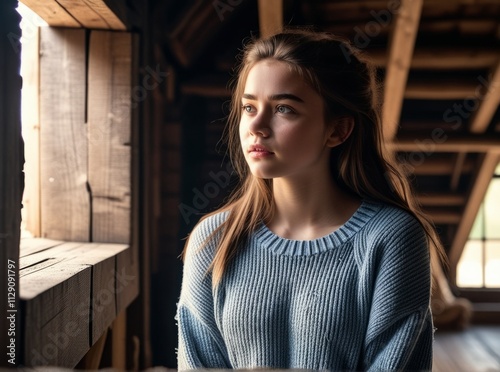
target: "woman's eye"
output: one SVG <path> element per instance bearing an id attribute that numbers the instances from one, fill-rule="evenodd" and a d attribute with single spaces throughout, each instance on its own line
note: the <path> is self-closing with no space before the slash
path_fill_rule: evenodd
<path id="1" fill-rule="evenodd" d="M 248 105 L 243 105 L 242 107 L 243 111 L 248 112 L 246 113 L 250 113 L 254 111 L 252 106 L 247 104 Z"/>
<path id="2" fill-rule="evenodd" d="M 276 111 L 277 113 L 286 114 L 293 113 L 293 110 L 286 106 L 280 105 L 276 107 Z"/>

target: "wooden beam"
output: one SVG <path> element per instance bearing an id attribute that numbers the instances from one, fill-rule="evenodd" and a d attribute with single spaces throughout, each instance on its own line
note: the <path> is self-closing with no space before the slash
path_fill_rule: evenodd
<path id="1" fill-rule="evenodd" d="M 245 8 L 250 2 L 246 1 L 238 2 L 237 5 L 231 5 L 221 0 L 212 1 L 198 1 L 181 13 L 173 23 L 171 30 L 166 41 L 169 45 L 173 53 L 183 67 L 190 67 L 217 36 L 219 31 L 241 8 Z"/>
<path id="2" fill-rule="evenodd" d="M 57 0 L 58 3 L 74 18 L 83 26 L 87 28 L 102 29 L 106 29 L 110 27 L 104 18 L 103 18 L 91 8 L 88 4 L 81 0 Z"/>
<path id="3" fill-rule="evenodd" d="M 106 0 L 80 0 L 76 1 L 72 0 L 20 0 L 27 6 L 36 13 L 51 26 L 62 27 L 69 27 L 78 28 L 82 27 L 98 29 L 126 30 L 126 26 L 123 22 L 108 6 Z"/>
<path id="4" fill-rule="evenodd" d="M 460 221 L 461 216 L 459 212 L 450 211 L 442 210 L 425 210 L 425 211 L 431 218 L 434 224 L 458 224 Z"/>
<path id="5" fill-rule="evenodd" d="M 85 370 L 98 370 L 100 365 L 101 360 L 108 332 L 107 328 L 105 331 L 97 341 L 90 349 L 80 363 L 78 367 Z"/>
<path id="6" fill-rule="evenodd" d="M 413 171 L 413 174 L 418 175 L 441 175 L 452 174 L 453 170 L 453 165 L 451 160 L 443 159 L 436 159 L 430 158 L 418 165 L 416 165 Z M 466 159 L 463 165 L 462 169 L 462 173 L 469 173 L 473 170 L 474 162 L 470 159 Z"/>
<path id="7" fill-rule="evenodd" d="M 272 35 L 282 31 L 283 25 L 283 0 L 275 0 L 271 1 L 267 0 L 258 0 L 259 25 L 260 35 L 261 38 L 266 38 Z"/>
<path id="8" fill-rule="evenodd" d="M 423 0 L 402 0 L 395 20 L 394 29 L 390 38 L 388 63 L 386 71 L 385 83 L 384 87 L 383 122 L 384 137 L 390 140 L 396 136 L 406 85 L 408 74 L 410 67 L 422 8 Z"/>
<path id="9" fill-rule="evenodd" d="M 110 26 L 106 28 L 114 30 L 126 30 L 127 28 L 123 22 L 108 6 L 106 1 L 102 0 L 80 0 L 87 4 L 90 8 L 102 18 Z M 121 1 L 116 1 L 117 5 Z"/>
<path id="10" fill-rule="evenodd" d="M 478 170 L 473 182 L 467 198 L 467 203 L 465 207 L 449 253 L 451 273 L 453 278 L 455 277 L 455 270 L 475 220 L 482 201 L 489 186 L 496 167 L 498 166 L 499 158 L 499 153 L 489 152 L 480 157 Z"/>
<path id="11" fill-rule="evenodd" d="M 467 153 L 463 152 L 458 152 L 456 158 L 455 163 L 451 177 L 450 183 L 450 187 L 451 191 L 455 191 L 457 190 L 460 179 L 461 174 L 462 176 L 462 171 L 467 155 Z"/>
<path id="12" fill-rule="evenodd" d="M 126 334 L 127 336 L 126 327 L 127 318 L 126 315 L 126 311 L 124 308 L 117 316 L 112 325 L 112 368 L 121 371 L 127 370 L 126 359 Z"/>
<path id="13" fill-rule="evenodd" d="M 92 196 L 92 241 L 130 244 L 131 176 L 131 118 L 132 38 L 130 33 L 103 31 L 93 31 L 90 36 L 88 71 L 88 164 L 88 180 Z M 148 77 L 155 82 L 153 76 Z"/>
<path id="14" fill-rule="evenodd" d="M 72 27 L 77 28 L 82 27 L 82 24 L 80 23 L 70 14 L 55 0 L 21 0 L 24 4 L 41 17 L 45 21 L 51 26 L 66 27 Z"/>
<path id="15" fill-rule="evenodd" d="M 90 202 L 87 187 L 87 161 L 88 155 L 87 134 L 85 122 L 86 104 L 86 31 L 82 29 L 64 29 L 52 27 L 43 27 L 41 31 L 40 47 L 41 51 L 40 80 L 40 114 L 41 136 L 40 140 L 41 154 L 41 220 L 42 236 L 48 238 L 75 241 L 89 241 L 90 227 Z"/>
<path id="16" fill-rule="evenodd" d="M 499 57 L 497 51 L 490 48 L 483 48 L 471 46 L 465 46 L 459 49 L 458 48 L 444 47 L 437 48 L 429 47 L 415 48 L 411 64 L 411 69 L 448 70 L 479 69 L 488 68 L 495 65 Z M 379 68 L 385 68 L 387 61 L 387 54 L 385 50 L 381 49 L 370 49 L 366 52 L 372 62 Z"/>
<path id="17" fill-rule="evenodd" d="M 470 131 L 473 133 L 484 133 L 487 129 L 492 120 L 500 102 L 500 59 L 493 71 L 491 76 L 488 80 L 488 87 L 486 92 L 480 99 L 480 106 L 471 119 Z"/>
<path id="18" fill-rule="evenodd" d="M 417 197 L 419 202 L 423 205 L 427 207 L 444 206 L 463 206 L 465 203 L 465 196 L 459 194 L 439 193 L 430 193 L 426 194 L 419 194 Z"/>
<path id="19" fill-rule="evenodd" d="M 414 79 L 408 81 L 404 96 L 406 99 L 424 99 L 443 100 L 464 99 L 470 97 L 474 97 L 475 90 L 478 86 L 478 83 L 473 81 L 468 81 L 455 78 L 452 80 L 434 79 L 430 81 L 427 79 Z"/>
<path id="20" fill-rule="evenodd" d="M 92 345 L 96 344 L 116 317 L 118 311 L 117 296 L 132 298 L 138 294 L 131 282 L 131 262 L 119 258 L 131 250 L 127 245 L 113 244 L 61 242 L 44 239 L 22 239 L 21 256 L 19 261 L 21 290 L 19 295 L 25 310 L 23 315 L 24 349 L 24 365 L 29 366 L 52 365 L 72 368 L 80 361 Z M 54 341 L 53 335 L 61 335 L 61 338 Z M 130 302 L 121 305 L 128 306 Z"/>
<path id="21" fill-rule="evenodd" d="M 446 139 L 441 142 L 434 141 L 430 138 L 416 138 L 415 136 L 409 137 L 406 136 L 398 138 L 396 142 L 388 143 L 388 148 L 397 151 L 422 153 L 426 158 L 437 152 L 458 152 L 462 151 L 467 152 L 483 152 L 500 153 L 500 138 L 486 135 L 470 135 L 466 136 L 458 135 L 446 135 Z"/>

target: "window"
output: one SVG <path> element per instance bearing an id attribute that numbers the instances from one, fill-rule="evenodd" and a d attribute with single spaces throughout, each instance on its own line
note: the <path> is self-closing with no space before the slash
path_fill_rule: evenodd
<path id="1" fill-rule="evenodd" d="M 464 288 L 500 288 L 500 181 L 500 163 L 496 169 L 493 177 L 479 211 L 458 265 L 457 270 L 457 286 Z"/>

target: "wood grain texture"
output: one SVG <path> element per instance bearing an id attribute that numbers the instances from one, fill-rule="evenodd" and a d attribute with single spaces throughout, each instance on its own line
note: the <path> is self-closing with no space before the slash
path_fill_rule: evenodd
<path id="1" fill-rule="evenodd" d="M 119 313 L 114 321 L 112 325 L 112 368 L 119 370 L 127 370 L 126 361 L 126 324 L 127 320 L 126 311 L 124 310 Z"/>
<path id="2" fill-rule="evenodd" d="M 89 182 L 92 194 L 92 240 L 102 242 L 130 243 L 131 166 L 131 79 L 132 71 L 131 62 L 132 41 L 131 34 L 100 31 L 93 31 L 90 38 L 88 91 L 89 163 Z"/>
<path id="3" fill-rule="evenodd" d="M 117 16 L 107 5 L 105 1 L 101 0 L 79 0 L 84 3 L 101 17 L 108 24 L 110 29 L 115 30 L 126 30 L 125 24 Z"/>
<path id="4" fill-rule="evenodd" d="M 435 336 L 433 372 L 445 372 L 454 371 L 458 372 L 483 371 L 496 371 L 500 370 L 500 358 L 497 350 L 500 345 L 500 327 L 491 325 L 487 327 L 481 326 L 475 326 L 462 332 L 442 332 L 438 331 Z"/>
<path id="5" fill-rule="evenodd" d="M 104 18 L 87 4 L 83 1 L 67 0 L 57 0 L 58 3 L 74 18 L 84 27 L 88 28 L 99 29 L 106 29 L 110 28 L 110 27 Z"/>
<path id="6" fill-rule="evenodd" d="M 499 60 L 494 68 L 488 81 L 487 91 L 476 98 L 479 98 L 480 105 L 477 111 L 476 111 L 471 119 L 470 130 L 473 133 L 484 133 L 488 128 L 497 110 L 500 103 L 500 55 Z"/>
<path id="7" fill-rule="evenodd" d="M 41 138 L 41 180 L 42 236 L 46 238 L 76 241 L 88 241 L 90 228 L 90 204 L 87 189 L 87 137 L 85 121 L 86 69 L 85 30 L 41 28 L 40 104 Z"/>
<path id="8" fill-rule="evenodd" d="M 64 27 L 71 27 L 78 28 L 83 26 L 70 14 L 55 0 L 21 0 L 22 4 L 23 3 L 36 13 L 45 21 L 51 26 Z"/>
<path id="9" fill-rule="evenodd" d="M 40 77 L 39 72 L 39 37 L 40 29 L 37 27 L 33 27 L 29 35 L 22 38 L 22 49 L 23 57 L 21 65 L 21 74 L 23 78 L 22 101 L 22 131 L 25 144 L 25 156 L 26 162 L 24 167 L 26 180 L 23 198 L 23 228 L 36 237 L 41 237 L 40 214 L 40 128 L 39 105 L 39 81 Z"/>
<path id="10" fill-rule="evenodd" d="M 71 368 L 75 366 L 89 348 L 89 326 L 91 267 L 87 265 L 71 264 L 59 262 L 21 277 L 21 291 L 20 296 L 24 310 L 24 362 L 25 366 L 50 365 L 57 365 Z"/>
<path id="11" fill-rule="evenodd" d="M 23 239 L 23 247 L 32 254 L 25 254 L 21 260 L 20 282 L 21 286 L 20 296 L 24 311 L 23 324 L 25 331 L 25 349 L 24 362 L 26 366 L 53 365 L 73 368 L 106 331 L 117 315 L 116 305 L 117 299 L 116 282 L 125 280 L 119 274 L 130 269 L 118 267 L 118 256 L 130 250 L 126 244 L 111 244 L 67 242 L 56 242 L 45 239 Z M 124 286 L 120 289 L 123 293 L 132 290 L 131 286 Z"/>
<path id="12" fill-rule="evenodd" d="M 419 24 L 423 0 L 402 0 L 395 21 L 393 32 L 390 39 L 389 53 L 384 86 L 384 98 L 382 111 L 383 123 L 383 131 L 386 139 L 393 139 L 397 134 L 400 115 L 403 103 L 407 79 L 411 64 L 412 57 Z"/>

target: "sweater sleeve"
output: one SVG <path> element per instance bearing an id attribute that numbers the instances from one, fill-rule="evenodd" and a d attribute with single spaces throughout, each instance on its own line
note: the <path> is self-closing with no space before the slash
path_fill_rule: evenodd
<path id="1" fill-rule="evenodd" d="M 214 316 L 214 301 L 212 291 L 211 273 L 207 272 L 212 260 L 214 249 L 214 245 L 210 243 L 206 246 L 202 246 L 205 240 L 216 226 L 212 226 L 213 218 L 208 221 L 204 219 L 193 231 L 189 239 L 185 260 L 181 293 L 177 311 L 178 331 L 178 370 L 186 370 L 204 368 L 231 368 L 224 341 Z"/>
<path id="2" fill-rule="evenodd" d="M 424 232 L 418 221 L 409 215 L 400 213 L 386 226 L 390 226 L 381 237 L 379 244 L 380 249 L 375 260 L 376 271 L 371 310 L 365 342 L 364 363 L 363 369 L 371 371 L 392 371 L 397 370 L 414 371 L 431 370 L 432 362 L 433 325 L 430 310 L 430 264 L 427 240 Z"/>

